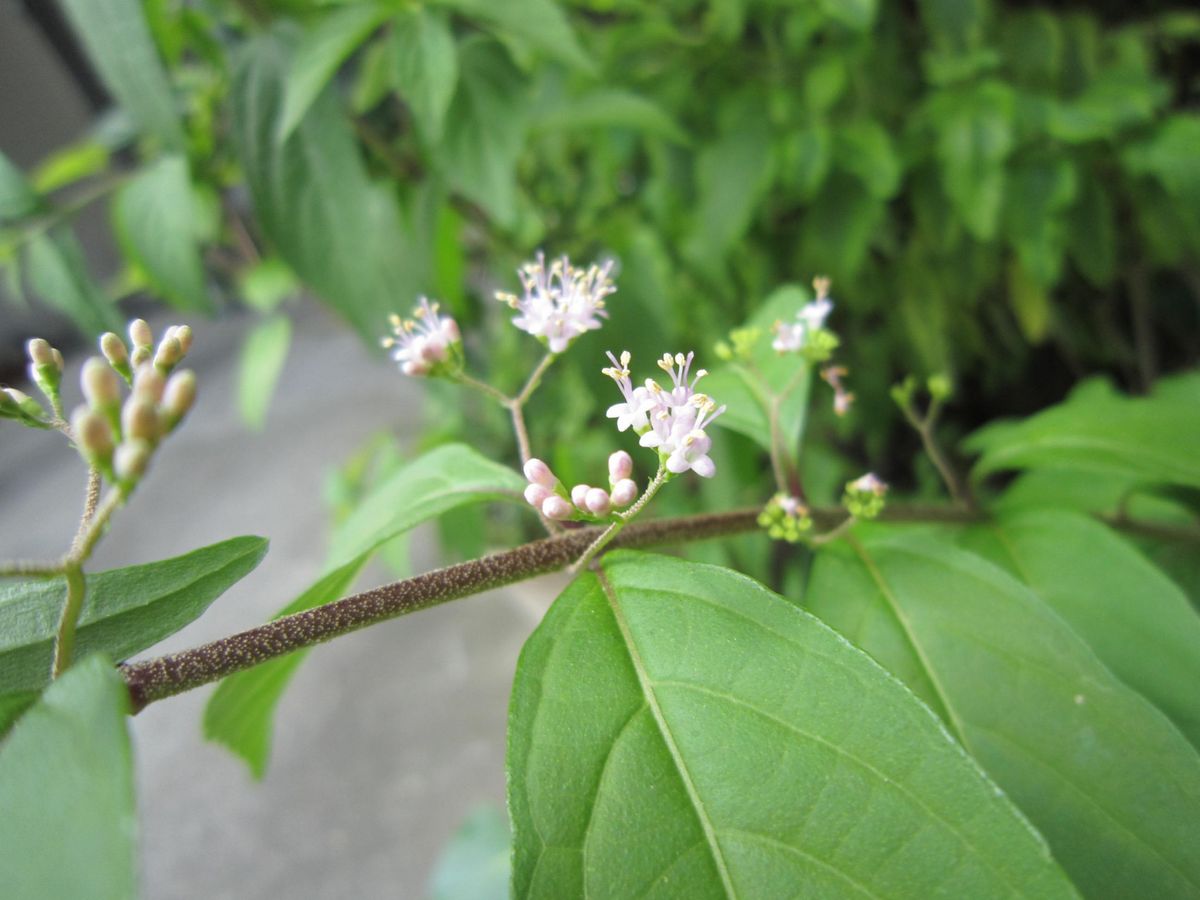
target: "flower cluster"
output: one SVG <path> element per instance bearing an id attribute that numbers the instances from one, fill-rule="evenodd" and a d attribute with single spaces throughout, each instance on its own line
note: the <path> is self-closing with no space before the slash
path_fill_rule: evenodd
<path id="1" fill-rule="evenodd" d="M 710 397 L 695 390 L 697 384 L 707 373 L 703 368 L 691 375 L 694 353 L 670 355 L 665 353 L 657 365 L 671 377 L 671 388 L 665 388 L 648 378 L 643 386 L 633 387 L 629 368 L 631 355 L 626 351 L 618 358 L 608 352 L 612 366 L 604 369 L 603 373 L 614 380 L 624 398 L 624 402 L 612 405 L 607 411 L 607 417 L 616 419 L 619 432 L 631 428 L 640 436 L 640 445 L 658 450 L 661 464 L 673 475 L 690 470 L 707 479 L 715 474 L 715 465 L 708 454 L 712 442 L 705 430 L 727 407 L 717 405 Z"/>
<path id="2" fill-rule="evenodd" d="M 775 495 L 758 516 L 757 523 L 767 531 L 771 538 L 796 543 L 812 528 L 813 522 L 806 505 L 798 498 L 782 492 Z"/>
<path id="3" fill-rule="evenodd" d="M 401 371 L 408 376 L 422 376 L 444 374 L 452 371 L 461 364 L 461 335 L 457 324 L 452 317 L 439 315 L 439 305 L 422 296 L 410 319 L 404 319 L 393 313 L 389 319 L 394 336 L 382 338 L 382 347 L 392 350 L 392 359 L 400 364 Z"/>
<path id="4" fill-rule="evenodd" d="M 841 366 L 827 366 L 821 370 L 821 378 L 832 387 L 835 393 L 833 403 L 834 412 L 839 418 L 846 415 L 855 399 L 854 393 L 846 390 L 843 380 L 848 373 L 847 367 Z"/>
<path id="5" fill-rule="evenodd" d="M 131 486 L 144 472 L 152 454 L 162 439 L 174 430 L 195 401 L 196 375 L 188 370 L 171 373 L 191 347 L 192 335 L 189 326 L 173 326 L 167 329 L 156 348 L 150 326 L 139 318 L 128 326 L 133 349 L 131 353 L 119 336 L 110 332 L 101 336 L 100 345 L 105 358 L 90 357 L 81 371 L 81 385 L 86 404 L 76 408 L 71 417 L 71 433 L 82 456 L 111 481 Z M 122 401 L 118 374 L 131 385 L 130 394 Z"/>
<path id="6" fill-rule="evenodd" d="M 864 520 L 876 518 L 884 508 L 888 485 L 872 473 L 868 473 L 846 484 L 842 501 L 843 505 L 855 518 Z"/>
<path id="7" fill-rule="evenodd" d="M 836 345 L 836 338 L 824 329 L 825 322 L 834 307 L 829 295 L 830 279 L 818 276 L 813 282 L 816 298 L 797 311 L 796 321 L 790 323 L 776 322 L 774 326 L 775 338 L 771 346 L 778 352 L 803 352 L 807 354 L 827 357 Z"/>
<path id="8" fill-rule="evenodd" d="M 524 264 L 518 271 L 524 296 L 498 291 L 495 297 L 520 313 L 511 321 L 520 329 L 544 341 L 551 353 L 558 354 L 566 350 L 570 343 L 584 332 L 601 328 L 601 318 L 607 316 L 604 298 L 617 290 L 609 276 L 613 265 L 611 261 L 584 269 L 574 268 L 566 256 L 554 260 L 548 267 L 543 253 L 539 252 L 535 261 Z"/>
<path id="9" fill-rule="evenodd" d="M 627 452 L 617 451 L 610 455 L 608 462 L 610 490 L 579 483 L 567 492 L 546 463 L 536 458 L 531 459 L 524 465 L 524 472 L 529 483 L 524 493 L 526 501 L 550 520 L 582 519 L 593 520 L 608 518 L 616 511 L 626 508 L 638 498 L 638 487 L 632 479 L 632 460 Z"/>

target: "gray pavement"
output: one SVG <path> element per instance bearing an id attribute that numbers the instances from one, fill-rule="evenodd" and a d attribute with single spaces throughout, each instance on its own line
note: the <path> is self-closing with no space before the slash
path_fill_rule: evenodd
<path id="1" fill-rule="evenodd" d="M 132 721 L 138 771 L 143 895 L 148 898 L 421 898 L 436 855 L 462 819 L 481 803 L 503 804 L 503 751 L 508 692 L 518 651 L 562 583 L 552 577 L 450 604 L 339 639 L 311 653 L 279 708 L 272 764 L 263 783 L 254 782 L 241 762 L 201 737 L 200 718 L 209 688 L 153 705 Z M 200 398 L 187 423 L 161 450 L 145 482 L 98 548 L 92 570 L 157 560 L 238 534 L 269 536 L 272 549 L 259 568 L 217 601 L 205 616 L 150 652 L 184 648 L 260 623 L 312 581 L 324 558 L 328 526 L 320 497 L 323 474 L 381 429 L 412 437 L 420 421 L 420 387 L 384 361 L 368 359 L 357 339 L 320 310 L 308 307 L 298 321 L 293 348 L 263 434 L 249 434 L 236 419 L 233 394 L 237 350 L 247 320 L 192 323 L 197 336 L 189 363 L 200 375 Z M 61 439 L 0 422 L 0 557 L 48 557 L 62 551 L 73 532 L 81 501 L 83 467 Z M 431 531 L 420 531 L 412 549 L 415 570 L 438 565 Z M 69 399 L 77 401 L 78 357 L 68 361 Z M 361 587 L 388 580 L 377 568 L 363 576 Z"/>

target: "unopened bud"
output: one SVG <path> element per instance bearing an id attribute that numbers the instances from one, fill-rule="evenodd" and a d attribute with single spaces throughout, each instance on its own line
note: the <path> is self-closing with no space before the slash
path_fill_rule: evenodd
<path id="1" fill-rule="evenodd" d="M 152 453 L 152 446 L 146 441 L 134 439 L 123 441 L 115 450 L 113 461 L 113 467 L 116 475 L 120 480 L 127 481 L 139 478 L 145 471 Z"/>
<path id="2" fill-rule="evenodd" d="M 543 515 L 552 520 L 564 520 L 570 518 L 573 513 L 571 505 L 563 498 L 555 494 L 548 497 L 543 503 L 541 508 Z"/>
<path id="3" fill-rule="evenodd" d="M 147 363 L 151 361 L 153 357 L 153 349 L 149 346 L 136 346 L 130 356 L 130 365 L 133 370 L 139 369 Z"/>
<path id="4" fill-rule="evenodd" d="M 183 358 L 183 350 L 179 341 L 174 336 L 166 336 L 160 343 L 154 358 L 154 366 L 161 371 L 168 372 Z"/>
<path id="5" fill-rule="evenodd" d="M 600 516 L 606 515 L 610 509 L 610 498 L 608 493 L 601 488 L 593 488 L 588 490 L 585 499 L 585 506 L 587 510 L 595 515 Z"/>
<path id="6" fill-rule="evenodd" d="M 551 496 L 552 492 L 540 484 L 535 484 L 531 483 L 526 488 L 524 492 L 524 497 L 529 504 L 534 507 L 540 509 L 546 499 Z"/>
<path id="7" fill-rule="evenodd" d="M 51 351 L 54 365 L 60 374 L 65 370 L 65 362 L 62 353 L 56 348 L 51 347 Z"/>
<path id="8" fill-rule="evenodd" d="M 570 495 L 572 503 L 581 510 L 586 511 L 586 496 L 591 486 L 584 484 L 578 484 L 571 488 Z"/>
<path id="9" fill-rule="evenodd" d="M 166 417 L 165 424 L 168 430 L 173 429 L 190 409 L 194 402 L 196 394 L 196 374 L 190 370 L 181 370 L 173 375 L 168 380 L 165 387 L 161 404 Z"/>
<path id="10" fill-rule="evenodd" d="M 536 458 L 532 458 L 524 464 L 524 474 L 531 483 L 539 484 L 553 491 L 558 481 L 546 463 Z"/>
<path id="11" fill-rule="evenodd" d="M 188 353 L 192 344 L 193 333 L 190 325 L 175 326 L 171 334 L 178 342 L 184 355 Z"/>
<path id="12" fill-rule="evenodd" d="M 154 366 L 144 365 L 137 369 L 134 376 L 132 392 L 134 397 L 148 401 L 153 404 L 157 404 L 162 400 L 165 384 L 165 377 Z"/>
<path id="13" fill-rule="evenodd" d="M 613 452 L 609 457 L 608 462 L 608 466 L 610 478 L 610 484 L 615 484 L 620 481 L 629 478 L 632 472 L 633 466 L 633 462 L 631 456 L 624 450 Z"/>
<path id="14" fill-rule="evenodd" d="M 148 400 L 133 396 L 125 404 L 121 415 L 122 433 L 124 437 L 140 440 L 150 443 L 156 442 L 160 435 L 158 413 L 154 404 Z"/>
<path id="15" fill-rule="evenodd" d="M 90 462 L 102 465 L 110 464 L 114 448 L 112 429 L 104 415 L 85 406 L 79 406 L 74 412 L 71 419 L 71 426 L 75 441 L 83 456 Z"/>
<path id="16" fill-rule="evenodd" d="M 61 369 L 54 355 L 54 350 L 46 339 L 34 338 L 28 341 L 26 347 L 29 358 L 35 366 L 44 366 L 49 365 Z"/>
<path id="17" fill-rule="evenodd" d="M 106 332 L 99 338 L 99 346 L 103 355 L 113 369 L 119 373 L 128 383 L 132 377 L 132 371 L 128 352 L 124 341 L 116 334 L 112 332 Z"/>
<path id="18" fill-rule="evenodd" d="M 139 318 L 131 321 L 128 327 L 129 336 L 134 347 L 139 348 L 143 347 L 150 348 L 154 345 L 153 333 L 148 323 L 144 320 Z"/>
<path id="19" fill-rule="evenodd" d="M 85 363 L 81 372 L 81 386 L 84 397 L 91 408 L 103 411 L 114 408 L 120 401 L 120 387 L 116 372 L 100 357 L 90 357 Z"/>
<path id="20" fill-rule="evenodd" d="M 638 496 L 638 488 L 636 483 L 632 479 L 626 478 L 617 482 L 613 487 L 610 497 L 611 502 L 613 506 L 619 509 L 629 506 Z"/>
<path id="21" fill-rule="evenodd" d="M 49 422 L 46 418 L 46 412 L 41 404 L 23 392 L 13 388 L 0 389 L 0 415 L 20 420 L 28 425 L 38 427 L 49 427 Z"/>
<path id="22" fill-rule="evenodd" d="M 930 395 L 934 400 L 939 401 L 944 400 L 950 396 L 952 392 L 952 384 L 949 376 L 943 373 L 939 373 L 929 377 L 927 383 L 927 387 Z"/>

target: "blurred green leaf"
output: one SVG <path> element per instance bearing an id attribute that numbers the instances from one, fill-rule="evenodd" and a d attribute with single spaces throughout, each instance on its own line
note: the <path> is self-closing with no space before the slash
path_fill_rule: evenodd
<path id="1" fill-rule="evenodd" d="M 68 670 L 19 721 L 0 747 L 0 868 L 7 900 L 45 900 L 49 898 L 131 898 L 137 894 L 136 817 L 132 752 L 125 721 L 129 705 L 127 686 L 107 659 L 93 655 Z"/>
<path id="2" fill-rule="evenodd" d="M 239 413 L 244 424 L 253 431 L 263 428 L 272 397 L 285 364 L 291 343 L 292 329 L 291 320 L 285 315 L 278 314 L 262 320 L 247 333 L 242 347 L 238 375 L 237 400 Z"/>
<path id="3" fill-rule="evenodd" d="M 811 617 L 738 572 L 658 556 L 620 551 L 606 556 L 598 573 L 584 572 L 559 597 L 522 652 L 512 693 L 507 770 L 514 839 L 514 896 L 518 898 L 595 896 L 756 897 L 817 896 L 1074 896 L 1074 891 L 1028 824 L 913 696 L 865 655 Z"/>
<path id="4" fill-rule="evenodd" d="M 594 70 L 594 64 L 581 46 L 561 6 L 552 0 L 510 0 L 498 4 L 490 0 L 432 0 L 433 4 L 444 6 L 472 19 L 486 24 L 544 53 L 552 59 L 589 72 Z"/>
<path id="5" fill-rule="evenodd" d="M 214 306 L 206 286 L 206 277 L 196 227 L 200 214 L 192 187 L 186 160 L 179 156 L 167 156 L 159 159 L 143 173 L 123 187 L 116 197 L 113 206 L 114 228 L 120 239 L 126 255 L 141 266 L 150 282 L 172 306 L 187 312 L 213 312 Z"/>
<path id="6" fill-rule="evenodd" d="M 473 812 L 457 830 L 439 856 L 430 879 L 429 894 L 431 900 L 508 900 L 511 873 L 510 853 L 510 835 L 506 815 L 490 806 L 484 806 Z"/>
<path id="7" fill-rule="evenodd" d="M 859 119 L 841 127 L 835 133 L 834 160 L 841 169 L 857 177 L 873 196 L 881 200 L 886 200 L 894 196 L 899 189 L 901 181 L 901 164 L 888 133 L 878 122 L 868 119 Z"/>
<path id="8" fill-rule="evenodd" d="M 39 692 L 33 691 L 21 691 L 17 692 L 0 694 L 0 741 L 4 738 L 12 726 L 19 718 L 40 697 Z"/>
<path id="9" fill-rule="evenodd" d="M 460 79 L 447 120 L 439 162 L 451 186 L 484 209 L 502 227 L 511 227 L 516 222 L 517 208 L 516 162 L 524 145 L 528 105 L 528 88 L 525 80 L 508 59 L 499 45 L 489 40 L 466 40 L 459 47 Z"/>
<path id="10" fill-rule="evenodd" d="M 1024 274 L 1039 286 L 1048 287 L 1058 282 L 1065 242 L 1064 212 L 1074 201 L 1077 191 L 1077 179 L 1074 167 L 1065 158 L 1024 163 L 1010 168 L 1003 211 L 1006 236 L 1016 251 Z"/>
<path id="11" fill-rule="evenodd" d="M 10 161 L 6 155 L 0 152 L 0 226 L 14 222 L 38 212 L 41 207 L 41 201 L 21 171 Z"/>
<path id="12" fill-rule="evenodd" d="M 1075 204 L 1067 215 L 1066 247 L 1071 260 L 1088 281 L 1097 287 L 1107 287 L 1113 283 L 1118 268 L 1117 225 L 1110 188 L 1097 178 L 1086 176 L 1080 179 L 1079 194 Z"/>
<path id="13" fill-rule="evenodd" d="M 1047 124 L 1047 131 L 1052 138 L 1068 143 L 1082 143 L 1111 139 L 1124 130 L 1150 121 L 1165 100 L 1167 93 L 1164 85 L 1158 82 L 1135 78 L 1118 71 L 1112 71 L 1092 82 L 1081 95 L 1070 99 L 1054 102 L 1051 106 L 1051 116 Z"/>
<path id="14" fill-rule="evenodd" d="M 547 110 L 541 111 L 532 123 L 535 129 L 546 131 L 579 129 L 584 130 L 604 128 L 628 128 L 687 145 L 691 139 L 673 118 L 653 101 L 636 93 L 618 89 L 598 88 L 579 96 L 567 99 Z"/>
<path id="15" fill-rule="evenodd" d="M 327 14 L 305 33 L 292 54 L 288 71 L 282 109 L 278 122 L 276 140 L 281 143 L 288 139 L 344 61 L 389 17 L 390 11 L 386 4 L 369 2 L 346 5 Z"/>
<path id="16" fill-rule="evenodd" d="M 81 657 L 90 652 L 103 652 L 120 662 L 176 632 L 202 614 L 214 600 L 256 567 L 267 551 L 267 539 L 249 536 L 234 538 L 169 559 L 86 575 L 87 591 L 76 637 L 75 655 Z M 65 581 L 60 578 L 0 583 L 0 691 L 9 692 L 42 688 L 49 680 L 54 638 L 65 593 Z"/>
<path id="17" fill-rule="evenodd" d="M 822 125 L 813 126 L 792 131 L 784 137 L 781 147 L 780 172 L 779 176 L 784 185 L 795 185 L 802 200 L 811 200 L 824 183 L 831 167 L 833 156 L 833 138 L 830 129 Z"/>
<path id="18" fill-rule="evenodd" d="M 1182 591 L 1122 538 L 1083 514 L 1058 510 L 1036 510 L 1001 516 L 994 524 L 972 527 L 961 537 L 962 544 L 1011 572 L 1072 627 L 1114 674 L 1159 707 L 1196 746 L 1200 746 L 1200 673 L 1200 618 Z"/>
<path id="19" fill-rule="evenodd" d="M 1193 837 L 1200 825 L 1200 756 L 1163 714 L 1114 676 L 1062 619 L 1007 573 L 937 537 L 912 535 L 822 548 L 811 576 L 804 604 L 899 677 L 942 717 L 950 731 L 1046 837 L 1055 856 L 1087 897 L 1186 896 L 1200 884 L 1200 850 Z"/>
<path id="20" fill-rule="evenodd" d="M 1196 227 L 1200 229 L 1200 154 L 1196 149 L 1200 144 L 1200 114 L 1179 113 L 1168 117 L 1148 140 L 1130 146 L 1124 155 L 1124 163 L 1133 173 L 1154 177 L 1176 202 L 1178 210 Z"/>
<path id="21" fill-rule="evenodd" d="M 1018 260 L 1010 260 L 1008 268 L 1008 294 L 1010 303 L 1022 333 L 1031 344 L 1039 343 L 1047 336 L 1051 315 L 1051 301 L 1047 290 L 1039 280 L 1031 277 Z"/>
<path id="22" fill-rule="evenodd" d="M 137 123 L 141 131 L 154 135 L 167 151 L 175 152 L 184 149 L 184 136 L 173 90 L 154 44 L 140 0 L 63 0 L 62 8 L 106 87 L 117 101 Z"/>
<path id="23" fill-rule="evenodd" d="M 87 139 L 55 151 L 38 165 L 32 175 L 35 190 L 42 193 L 48 193 L 89 177 L 103 171 L 108 165 L 110 156 L 108 147 L 99 141 Z"/>
<path id="24" fill-rule="evenodd" d="M 72 231 L 61 228 L 54 231 L 37 233 L 27 243 L 24 257 L 26 273 L 31 290 L 47 303 L 70 317 L 80 330 L 94 337 L 105 331 L 122 331 L 122 319 L 109 299 L 92 281 L 88 274 L 81 246 Z"/>
<path id="25" fill-rule="evenodd" d="M 998 422 L 973 433 L 964 445 L 969 451 L 982 454 L 974 469 L 974 478 L 1005 469 L 1064 468 L 1132 476 L 1142 483 L 1178 484 L 1200 487 L 1200 457 L 1194 451 L 1200 444 L 1200 416 L 1195 415 L 1195 398 L 1182 391 L 1174 394 L 1160 382 L 1152 396 L 1135 398 L 1122 396 L 1103 380 L 1095 379 L 1080 384 L 1064 402 L 1020 422 Z M 1200 384 L 1200 377 L 1193 373 L 1176 380 L 1181 383 Z"/>
<path id="26" fill-rule="evenodd" d="M 419 129 L 428 143 L 435 144 L 441 139 L 446 114 L 454 95 L 458 74 L 458 60 L 454 36 L 445 17 L 419 7 L 400 12 L 393 21 L 391 47 L 394 85 L 410 106 Z"/>
<path id="27" fill-rule="evenodd" d="M 877 5 L 877 0 L 818 0 L 818 5 L 828 18 L 857 31 L 864 31 L 870 28 L 875 18 Z"/>
<path id="28" fill-rule="evenodd" d="M 268 257 L 257 262 L 239 274 L 238 291 L 246 304 L 261 313 L 272 313 L 282 302 L 297 295 L 301 289 L 294 273 L 284 262 L 276 257 Z"/>

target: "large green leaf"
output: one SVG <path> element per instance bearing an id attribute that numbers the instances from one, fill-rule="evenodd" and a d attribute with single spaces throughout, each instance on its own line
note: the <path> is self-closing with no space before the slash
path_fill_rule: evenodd
<path id="1" fill-rule="evenodd" d="M 165 560 L 86 576 L 87 592 L 76 636 L 75 653 L 79 656 L 99 650 L 120 661 L 176 632 L 202 614 L 215 599 L 257 566 L 267 550 L 267 540 L 259 537 L 238 537 Z M 0 585 L 0 692 L 40 689 L 49 680 L 53 643 L 65 593 L 63 578 L 35 581 L 6 581 Z"/>
<path id="2" fill-rule="evenodd" d="M 367 3 L 345 5 L 322 18 L 306 32 L 293 53 L 287 75 L 283 108 L 279 118 L 277 138 L 281 143 L 290 136 L 342 63 L 388 18 L 390 11 L 387 4 Z"/>
<path id="3" fill-rule="evenodd" d="M 514 499 L 526 484 L 514 471 L 489 460 L 462 444 L 441 446 L 386 476 L 336 529 L 324 575 L 276 616 L 284 616 L 333 601 L 343 596 L 373 551 L 419 524 L 460 506 L 496 499 Z M 205 712 L 205 734 L 245 759 L 256 777 L 262 777 L 269 758 L 273 713 L 290 679 L 309 651 L 299 651 L 223 679 Z"/>
<path id="4" fill-rule="evenodd" d="M 121 331 L 121 318 L 109 299 L 89 277 L 81 246 L 73 233 L 69 229 L 61 228 L 54 231 L 35 235 L 27 244 L 25 256 L 26 272 L 31 289 L 50 305 L 69 316 L 82 331 L 93 336 L 109 330 Z"/>
<path id="5" fill-rule="evenodd" d="M 67 671 L 18 722 L 0 748 L 0 888 L 6 900 L 46 900 L 50 898 L 95 898 L 99 900 L 124 900 L 136 896 L 136 821 L 131 746 L 125 723 L 129 697 L 124 683 L 107 658 L 93 655 Z"/>
<path id="6" fill-rule="evenodd" d="M 458 75 L 457 50 L 453 34 L 445 17 L 418 7 L 398 13 L 393 23 L 390 50 L 394 85 L 409 105 L 417 125 L 427 142 L 435 144 L 440 140 L 446 115 L 455 92 Z"/>
<path id="7" fill-rule="evenodd" d="M 1197 412 L 1200 395 L 1200 374 L 1193 373 L 1160 383 L 1149 397 L 1132 398 L 1118 394 L 1108 383 L 1098 379 L 1083 383 L 1062 403 L 1022 421 L 992 424 L 970 436 L 965 447 L 982 455 L 973 472 L 976 478 L 998 470 L 1054 467 L 1132 476 L 1144 483 L 1164 483 L 1200 487 L 1200 416 Z"/>
<path id="8" fill-rule="evenodd" d="M 443 144 L 437 157 L 452 187 L 480 206 L 502 226 L 512 226 L 517 212 L 516 162 L 525 142 L 529 95 L 527 82 L 496 42 L 478 39 L 463 41 L 459 49 L 460 80 L 446 122 Z"/>
<path id="9" fill-rule="evenodd" d="M 581 46 L 560 5 L 552 0 L 509 0 L 500 4 L 489 0 L 432 0 L 436 4 L 450 8 L 514 37 L 554 59 L 583 70 L 592 70 L 593 64 Z"/>
<path id="10" fill-rule="evenodd" d="M 1123 539 L 1090 518 L 1073 512 L 1045 510 L 1000 516 L 996 522 L 971 528 L 961 537 L 964 545 L 1012 572 L 1084 638 L 1107 668 L 1165 711 L 1196 746 L 1200 744 L 1200 619 L 1181 589 Z"/>
<path id="11" fill-rule="evenodd" d="M 452 444 L 439 447 L 392 473 L 373 489 L 360 505 L 335 531 L 326 569 L 343 565 L 420 523 L 460 505 L 500 499 L 519 499 L 527 481 L 513 470 L 490 460 L 465 445 Z"/>
<path id="12" fill-rule="evenodd" d="M 78 37 L 108 90 L 144 132 L 155 135 L 167 150 L 176 151 L 183 149 L 184 137 L 170 83 L 153 41 L 140 0 L 63 0 L 62 5 Z"/>
<path id="13" fill-rule="evenodd" d="M 813 618 L 755 582 L 730 570 L 645 554 L 619 552 L 605 558 L 600 574 L 584 573 L 561 595 L 522 652 L 513 689 L 508 748 L 509 800 L 515 835 L 514 894 L 518 897 L 926 897 L 1075 896 L 1040 838 L 914 696 L 867 657 Z"/>
<path id="14" fill-rule="evenodd" d="M 283 100 L 284 80 L 289 58 L 288 40 L 283 33 L 262 35 L 244 44 L 232 89 L 233 141 L 251 193 L 259 226 L 287 264 L 366 337 L 373 338 L 383 329 L 388 312 L 408 306 L 416 292 L 415 267 L 409 257 L 408 236 L 391 192 L 370 182 L 348 123 L 331 89 L 319 95 L 290 136 L 282 143 L 276 140 L 276 127 Z"/>
<path id="15" fill-rule="evenodd" d="M 255 778 L 263 778 L 270 755 L 274 711 L 293 675 L 308 654 L 309 650 L 299 650 L 284 656 L 270 660 L 252 669 L 233 674 L 222 680 L 206 705 L 203 720 L 204 735 L 208 739 L 224 745 L 247 762 Z M 320 578 L 291 603 L 278 612 L 275 619 L 338 600 L 347 592 L 368 558 L 366 553 Z"/>
<path id="16" fill-rule="evenodd" d="M 1115 678 L 1073 630 L 1024 586 L 1003 571 L 941 538 L 913 536 L 828 547 L 818 555 L 806 597 L 808 607 L 891 670 L 941 715 L 952 732 L 1048 839 L 1055 856 L 1087 897 L 1194 896 L 1200 888 L 1200 847 L 1194 839 L 1200 824 L 1200 757 L 1174 726 L 1144 698 Z"/>
<path id="17" fill-rule="evenodd" d="M 113 209 L 115 227 L 127 255 L 140 265 L 153 285 L 178 309 L 193 312 L 211 312 L 214 306 L 206 288 L 204 268 L 195 225 L 198 215 L 186 160 L 181 156 L 162 157 L 116 196 Z"/>

